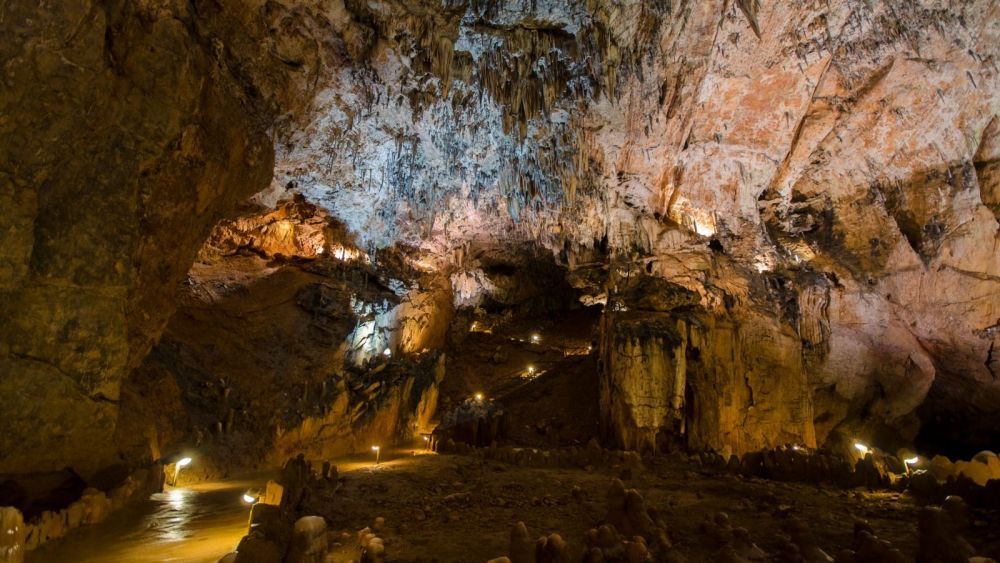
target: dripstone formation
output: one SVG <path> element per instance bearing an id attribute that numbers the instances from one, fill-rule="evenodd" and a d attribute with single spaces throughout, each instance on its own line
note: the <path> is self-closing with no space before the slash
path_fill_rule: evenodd
<path id="1" fill-rule="evenodd" d="M 47 530 L 29 509 L 41 498 L 56 499 L 45 513 L 62 515 L 85 489 L 109 497 L 139 471 L 158 476 L 193 451 L 200 459 L 182 478 L 193 481 L 281 465 L 300 454 L 319 462 L 408 442 L 490 463 L 524 460 L 543 470 L 568 460 L 576 470 L 683 451 L 735 477 L 896 487 L 939 504 L 952 493 L 981 509 L 991 490 L 1000 423 L 1000 11 L 996 1 L 536 0 L 9 0 L 0 12 L 0 264 L 0 505 L 11 530 Z M 596 530 L 586 543 L 588 560 L 637 560 L 672 553 L 668 540 L 647 522 L 641 530 Z M 754 559 L 759 545 L 714 515 L 705 533 L 727 536 L 721 559 Z M 302 561 L 329 547 L 329 530 L 308 519 L 287 540 Z M 862 525 L 853 536 L 854 561 L 893 552 Z M 566 538 L 549 529 L 532 560 L 560 560 Z M 792 525 L 788 549 L 818 561 L 810 534 Z M 372 562 L 393 551 L 375 534 L 361 545 Z M 921 531 L 933 537 L 941 515 L 921 512 Z"/>

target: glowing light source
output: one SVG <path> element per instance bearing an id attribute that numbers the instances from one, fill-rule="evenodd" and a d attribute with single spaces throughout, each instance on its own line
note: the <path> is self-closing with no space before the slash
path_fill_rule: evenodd
<path id="1" fill-rule="evenodd" d="M 919 458 L 918 456 L 914 456 L 903 460 L 905 461 L 903 462 L 908 465 L 913 465 L 919 462 Z"/>
<path id="2" fill-rule="evenodd" d="M 380 446 L 374 444 L 371 448 L 372 450 L 375 454 L 375 465 L 378 465 L 380 460 Z"/>
<path id="3" fill-rule="evenodd" d="M 388 348 L 384 350 L 383 355 L 386 357 L 391 357 L 392 353 L 390 349 L 389 350 Z"/>
<path id="4" fill-rule="evenodd" d="M 870 450 L 869 447 L 864 444 L 860 442 L 856 442 L 854 445 L 855 449 L 856 449 L 863 455 L 864 455 L 868 454 Z"/>
<path id="5" fill-rule="evenodd" d="M 699 223 L 698 221 L 694 221 L 694 227 L 696 232 L 701 235 L 706 237 L 711 236 L 715 234 L 715 230 L 712 226 L 705 223 Z"/>
<path id="6" fill-rule="evenodd" d="M 531 342 L 534 344 L 538 344 L 540 341 L 541 336 L 537 333 L 533 333 L 531 336 Z"/>
<path id="7" fill-rule="evenodd" d="M 536 370 L 535 366 L 530 365 L 526 367 L 526 371 L 529 376 L 533 376 L 535 374 Z"/>
<path id="8" fill-rule="evenodd" d="M 482 394 L 481 392 L 475 394 L 474 397 L 477 402 L 482 402 L 484 398 L 483 392 Z"/>
<path id="9" fill-rule="evenodd" d="M 180 472 L 182 468 L 187 466 L 192 463 L 192 458 L 188 457 L 184 457 L 176 462 L 172 484 L 175 486 Z"/>
<path id="10" fill-rule="evenodd" d="M 244 503 L 248 504 L 252 504 L 251 505 L 256 503 L 258 499 L 254 496 L 248 492 L 242 495 L 242 499 Z"/>

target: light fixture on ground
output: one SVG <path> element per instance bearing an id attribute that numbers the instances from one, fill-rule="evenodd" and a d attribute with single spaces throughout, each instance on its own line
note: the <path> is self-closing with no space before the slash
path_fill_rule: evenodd
<path id="1" fill-rule="evenodd" d="M 375 445 L 371 448 L 375 455 L 375 465 L 378 465 L 380 461 L 380 446 Z"/>
<path id="2" fill-rule="evenodd" d="M 188 457 L 184 457 L 176 462 L 173 480 L 173 484 L 176 484 L 181 469 L 191 464 L 192 458 Z"/>
<path id="3" fill-rule="evenodd" d="M 390 349 L 388 348 L 384 350 L 383 355 L 386 357 L 391 357 L 392 353 Z"/>
<path id="4" fill-rule="evenodd" d="M 919 458 L 918 456 L 914 456 L 903 460 L 905 461 L 903 462 L 908 465 L 914 465 L 919 462 Z"/>
<path id="5" fill-rule="evenodd" d="M 531 336 L 531 342 L 534 344 L 538 344 L 540 341 L 541 336 L 537 333 L 533 333 Z"/>
<path id="6" fill-rule="evenodd" d="M 860 452 L 862 456 L 868 454 L 870 450 L 869 447 L 864 444 L 860 442 L 855 442 L 854 447 L 854 448 Z"/>
<path id="7" fill-rule="evenodd" d="M 536 371 L 535 367 L 531 365 L 527 366 L 526 371 L 528 376 L 534 376 Z"/>
<path id="8" fill-rule="evenodd" d="M 474 399 L 478 402 L 482 402 L 484 400 L 484 396 L 483 393 L 479 392 L 474 395 Z"/>
<path id="9" fill-rule="evenodd" d="M 258 501 L 260 496 L 258 491 L 254 489 L 251 489 L 242 494 L 242 501 L 247 504 L 250 505 L 256 504 Z"/>

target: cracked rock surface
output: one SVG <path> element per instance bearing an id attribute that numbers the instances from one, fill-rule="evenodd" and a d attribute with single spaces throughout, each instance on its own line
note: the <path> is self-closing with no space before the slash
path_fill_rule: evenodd
<path id="1" fill-rule="evenodd" d="M 431 298 L 431 303 L 476 307 L 480 287 L 509 296 L 518 293 L 482 250 L 549 252 L 586 304 L 606 304 L 600 340 L 605 437 L 629 447 L 646 447 L 682 436 L 688 445 L 741 452 L 795 440 L 811 446 L 849 435 L 882 440 L 886 447 L 916 441 L 964 455 L 996 442 L 1000 404 L 1000 251 L 1000 130 L 997 58 L 1000 54 L 1000 6 L 990 0 L 765 2 L 626 0 L 394 0 L 321 2 L 313 0 L 71 0 L 50 5 L 14 0 L 0 11 L 2 78 L 0 111 L 0 414 L 10 431 L 0 434 L 0 474 L 73 468 L 84 474 L 131 459 L 130 446 L 116 440 L 122 385 L 150 356 L 178 303 L 178 291 L 213 227 L 249 197 L 269 211 L 298 194 L 342 224 L 355 250 L 370 257 L 390 248 L 420 263 L 461 299 Z M 316 253 L 307 232 L 292 252 L 279 236 L 264 253 Z M 232 231 L 259 241 L 273 218 Z M 411 349 L 434 348 L 440 333 L 425 342 Z"/>

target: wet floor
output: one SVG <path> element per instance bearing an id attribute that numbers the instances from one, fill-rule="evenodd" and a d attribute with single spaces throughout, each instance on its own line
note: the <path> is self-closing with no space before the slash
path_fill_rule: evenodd
<path id="1" fill-rule="evenodd" d="M 26 563 L 133 563 L 156 562 L 189 563 L 217 562 L 223 555 L 233 551 L 246 531 L 250 507 L 243 503 L 242 494 L 251 488 L 262 489 L 269 478 L 274 478 L 274 471 L 225 481 L 202 483 L 153 495 L 150 499 L 115 512 L 101 524 L 75 529 L 61 539 L 50 542 L 27 554 Z M 393 471 L 406 464 L 414 455 L 430 454 L 419 439 L 409 448 L 388 448 L 380 453 L 380 464 L 376 466 L 373 452 L 347 456 L 333 460 L 340 473 Z"/>
<path id="2" fill-rule="evenodd" d="M 117 511 L 99 525 L 82 527 L 72 531 L 63 539 L 51 542 L 28 554 L 27 563 L 69 562 L 78 563 L 100 562 L 105 563 L 171 562 L 182 563 L 214 562 L 233 550 L 246 531 L 249 507 L 241 501 L 242 494 L 250 487 L 260 487 L 268 477 L 258 477 L 202 484 L 170 490 L 154 495 L 146 501 Z"/>

